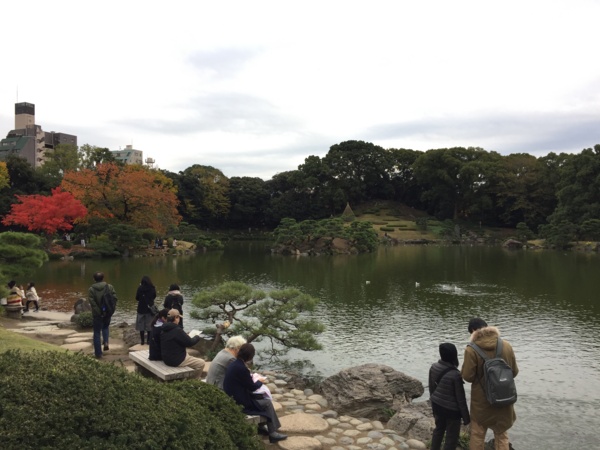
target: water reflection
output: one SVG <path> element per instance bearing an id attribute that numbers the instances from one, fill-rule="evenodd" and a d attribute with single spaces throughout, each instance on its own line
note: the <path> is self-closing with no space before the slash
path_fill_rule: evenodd
<path id="1" fill-rule="evenodd" d="M 516 448 L 530 449 L 595 448 L 594 425 L 600 422 L 600 414 L 597 409 L 600 399 L 600 307 L 597 300 L 600 259 L 594 255 L 553 252 L 516 252 L 490 247 L 406 247 L 384 248 L 375 254 L 347 257 L 293 258 L 271 255 L 259 244 L 248 245 L 239 243 L 221 252 L 174 258 L 143 258 L 127 260 L 56 262 L 46 264 L 34 277 L 46 307 L 69 311 L 76 299 L 85 295 L 96 270 L 105 271 L 107 280 L 115 285 L 119 296 L 119 319 L 133 323 L 135 315 L 134 293 L 142 276 L 150 275 L 162 299 L 171 283 L 179 283 L 186 301 L 184 310 L 191 310 L 190 300 L 197 291 L 228 280 L 242 281 L 263 289 L 295 287 L 320 298 L 319 315 L 328 327 L 321 339 L 325 347 L 323 351 L 310 353 L 294 352 L 295 357 L 311 360 L 323 375 L 330 375 L 345 367 L 366 363 L 384 363 L 426 382 L 429 365 L 438 358 L 437 350 L 439 342 L 450 341 L 462 349 L 468 341 L 467 322 L 472 316 L 480 316 L 500 328 L 502 335 L 512 343 L 519 361 L 517 422 L 510 436 Z M 185 328 L 202 326 L 187 320 Z"/>

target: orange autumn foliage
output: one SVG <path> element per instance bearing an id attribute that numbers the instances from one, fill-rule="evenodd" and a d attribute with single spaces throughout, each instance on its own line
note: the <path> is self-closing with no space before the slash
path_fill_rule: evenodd
<path id="1" fill-rule="evenodd" d="M 33 195 L 16 195 L 19 203 L 12 204 L 10 212 L 1 222 L 5 225 L 17 225 L 27 228 L 29 231 L 40 232 L 51 235 L 60 230 L 71 230 L 75 221 L 86 216 L 87 210 L 83 204 L 70 193 L 63 190 L 59 187 L 52 190 L 51 196 L 46 196 L 37 194 Z"/>
<path id="2" fill-rule="evenodd" d="M 171 180 L 158 171 L 135 165 L 120 166 L 113 163 L 98 164 L 94 169 L 65 172 L 61 186 L 63 189 L 70 192 L 88 208 L 88 217 L 93 216 L 105 218 L 113 218 L 122 223 L 131 225 L 137 228 L 151 228 L 160 233 L 165 233 L 169 226 L 177 225 L 181 219 L 177 211 L 177 204 L 176 189 Z"/>

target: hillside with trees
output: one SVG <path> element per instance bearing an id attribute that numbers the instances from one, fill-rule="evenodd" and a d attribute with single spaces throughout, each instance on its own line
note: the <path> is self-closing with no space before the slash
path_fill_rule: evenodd
<path id="1" fill-rule="evenodd" d="M 275 174 L 269 181 L 254 177 L 228 177 L 215 167 L 196 164 L 177 173 L 140 166 L 124 166 L 114 161 L 107 149 L 85 145 L 78 149 L 72 146 L 61 147 L 47 164 L 34 171 L 23 159 L 8 157 L 0 169 L 0 217 L 5 218 L 23 195 L 49 195 L 56 186 L 70 193 L 88 209 L 87 217 L 75 221 L 75 231 L 94 235 L 115 225 L 147 230 L 145 235 L 168 235 L 181 226 L 198 230 L 274 230 L 285 219 L 292 219 L 299 223 L 341 217 L 347 205 L 355 209 L 362 205 L 389 201 L 423 212 L 425 219 L 442 223 L 460 222 L 479 227 L 497 227 L 519 230 L 522 235 L 537 236 L 561 247 L 575 240 L 599 240 L 600 233 L 600 144 L 577 153 L 553 153 L 540 157 L 522 153 L 505 155 L 475 147 L 456 147 L 419 151 L 408 149 L 388 149 L 363 141 L 346 141 L 332 146 L 324 157 L 310 155 L 295 169 Z"/>

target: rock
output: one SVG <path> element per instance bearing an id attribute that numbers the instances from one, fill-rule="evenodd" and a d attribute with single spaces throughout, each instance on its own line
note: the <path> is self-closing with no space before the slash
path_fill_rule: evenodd
<path id="1" fill-rule="evenodd" d="M 81 298 L 75 302 L 74 307 L 74 313 L 75 315 L 79 314 L 83 312 L 91 312 L 92 308 L 88 300 L 84 298 Z"/>
<path id="2" fill-rule="evenodd" d="M 405 406 L 388 421 L 387 428 L 391 429 L 402 435 L 406 436 L 412 439 L 417 439 L 421 441 L 426 441 L 430 439 L 435 425 L 429 401 Z"/>
<path id="3" fill-rule="evenodd" d="M 319 450 L 323 448 L 321 442 L 315 438 L 302 436 L 292 436 L 287 439 L 278 442 L 278 447 L 285 450 Z"/>
<path id="4" fill-rule="evenodd" d="M 283 433 L 299 433 L 314 434 L 323 432 L 329 428 L 329 423 L 324 419 L 313 414 L 299 413 L 297 414 L 293 414 L 280 417 L 281 427 L 279 431 Z"/>
<path id="5" fill-rule="evenodd" d="M 507 239 L 507 240 L 503 242 L 502 246 L 506 248 L 515 249 L 520 249 L 523 247 L 523 243 L 517 240 L 513 239 Z"/>
<path id="6" fill-rule="evenodd" d="M 416 379 L 385 365 L 373 364 L 365 364 L 340 371 L 339 373 L 324 380 L 321 385 L 322 394 L 328 402 L 329 407 L 339 413 L 379 420 L 386 419 L 382 412 L 387 409 L 399 410 L 404 405 L 410 403 L 412 399 L 420 397 L 424 392 L 423 384 Z"/>
<path id="7" fill-rule="evenodd" d="M 139 331 L 135 330 L 135 328 L 133 327 L 129 327 L 123 330 L 123 336 L 122 338 L 125 343 L 128 347 L 132 347 L 141 343 Z"/>

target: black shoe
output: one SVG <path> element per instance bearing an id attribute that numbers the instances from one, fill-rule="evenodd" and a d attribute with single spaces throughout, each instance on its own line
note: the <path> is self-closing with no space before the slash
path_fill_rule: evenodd
<path id="1" fill-rule="evenodd" d="M 108 344 L 104 344 L 103 349 L 104 351 L 108 351 L 109 349 L 109 348 Z"/>
<path id="2" fill-rule="evenodd" d="M 269 441 L 270 443 L 274 443 L 279 441 L 287 439 L 288 436 L 286 435 L 275 432 L 274 432 L 270 434 L 269 435 Z"/>
<path id="3" fill-rule="evenodd" d="M 29 309 L 24 309 L 22 312 L 24 313 L 29 312 Z"/>
<path id="4" fill-rule="evenodd" d="M 97 359 L 101 359 L 104 357 L 101 355 L 95 355 L 95 358 Z"/>
<path id="5" fill-rule="evenodd" d="M 269 432 L 265 425 L 259 425 L 258 428 L 258 434 L 263 435 L 269 435 Z"/>

